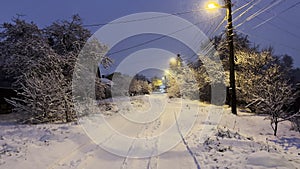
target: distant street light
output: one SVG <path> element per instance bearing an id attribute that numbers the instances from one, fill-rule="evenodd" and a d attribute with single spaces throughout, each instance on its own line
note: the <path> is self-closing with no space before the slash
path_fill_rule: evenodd
<path id="1" fill-rule="evenodd" d="M 235 75 L 235 70 L 234 53 L 233 34 L 232 15 L 232 5 L 231 0 L 224 0 L 225 2 L 225 6 L 222 6 L 220 5 L 216 2 L 211 2 L 207 3 L 207 9 L 214 10 L 214 9 L 225 8 L 227 9 L 227 33 L 227 37 L 229 52 L 229 56 L 230 74 L 230 86 L 229 90 L 230 94 L 230 101 L 231 109 L 233 114 L 237 114 L 236 98 L 236 94 Z"/>
<path id="2" fill-rule="evenodd" d="M 173 58 L 170 58 L 170 64 L 172 65 L 176 65 L 177 61 L 175 57 L 171 57 Z"/>

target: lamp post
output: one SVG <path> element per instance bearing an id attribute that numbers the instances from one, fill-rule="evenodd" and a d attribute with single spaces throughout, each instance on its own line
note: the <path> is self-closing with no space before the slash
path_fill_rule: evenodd
<path id="1" fill-rule="evenodd" d="M 231 110 L 233 114 L 237 114 L 236 98 L 236 94 L 235 75 L 235 68 L 234 53 L 233 34 L 232 14 L 232 5 L 231 0 L 225 0 L 225 6 L 222 6 L 215 2 L 211 2 L 207 4 L 207 8 L 209 9 L 226 8 L 227 18 L 227 39 L 229 52 L 229 56 L 230 74 L 230 86 L 229 90 L 230 94 L 230 102 Z"/>

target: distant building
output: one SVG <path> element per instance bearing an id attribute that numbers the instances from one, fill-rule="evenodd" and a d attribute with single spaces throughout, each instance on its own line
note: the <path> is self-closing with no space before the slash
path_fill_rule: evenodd
<path id="1" fill-rule="evenodd" d="M 105 84 L 105 98 L 109 98 L 112 97 L 111 89 L 114 84 L 112 80 L 109 79 L 104 77 L 105 76 L 102 76 L 101 81 L 101 83 Z"/>

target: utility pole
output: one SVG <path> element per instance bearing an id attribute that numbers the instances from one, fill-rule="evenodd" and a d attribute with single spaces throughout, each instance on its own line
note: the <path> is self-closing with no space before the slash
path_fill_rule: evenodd
<path id="1" fill-rule="evenodd" d="M 236 94 L 235 75 L 235 63 L 234 50 L 233 37 L 233 33 L 232 14 L 232 5 L 231 0 L 225 0 L 227 12 L 227 20 L 228 24 L 227 25 L 227 37 L 229 52 L 229 56 L 230 74 L 230 86 L 229 90 L 230 94 L 230 101 L 231 109 L 232 113 L 236 115 L 237 113 L 236 98 Z"/>

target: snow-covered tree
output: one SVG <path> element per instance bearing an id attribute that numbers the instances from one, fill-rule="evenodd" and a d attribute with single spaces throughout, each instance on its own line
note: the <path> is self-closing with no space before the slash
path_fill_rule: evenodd
<path id="1" fill-rule="evenodd" d="M 264 78 L 265 75 L 267 70 L 271 68 L 273 64 L 276 64 L 275 59 L 272 55 L 270 51 L 266 51 L 258 52 L 249 50 L 247 51 L 237 51 L 236 54 L 237 59 L 236 64 L 236 77 L 237 95 L 237 99 L 240 105 L 242 105 L 249 104 L 253 99 L 253 94 L 257 92 L 259 87 L 259 85 Z M 253 106 L 253 111 L 255 111 L 254 107 Z M 249 108 L 252 109 L 251 105 Z"/>
<path id="2" fill-rule="evenodd" d="M 142 75 L 139 75 L 139 74 L 135 76 L 132 80 L 129 87 L 129 91 L 130 95 L 140 95 L 149 94 L 151 91 L 151 85 L 148 84 L 148 81 L 146 77 Z"/>
<path id="3" fill-rule="evenodd" d="M 73 15 L 71 21 L 67 20 L 57 21 L 48 26 L 44 29 L 43 28 L 43 33 L 47 41 L 47 42 L 56 53 L 62 56 L 65 56 L 69 54 L 69 53 L 73 53 L 78 54 L 81 50 L 85 44 L 85 43 L 91 35 L 90 31 L 82 26 L 82 20 L 79 15 Z"/>
<path id="4" fill-rule="evenodd" d="M 78 34 L 87 34 L 82 27 L 81 23 L 72 22 L 67 26 L 61 25 L 65 32 L 59 32 L 59 26 L 51 27 L 51 31 L 48 32 L 40 29 L 33 23 L 28 23 L 23 20 L 18 19 L 14 19 L 12 23 L 3 23 L 0 35 L 0 50 L 1 66 L 1 70 L 5 75 L 15 79 L 14 84 L 17 91 L 18 97 L 8 101 L 14 106 L 14 112 L 19 113 L 24 122 L 36 123 L 53 122 L 69 122 L 77 119 L 76 117 L 72 95 L 72 77 L 75 64 L 78 53 L 81 49 L 77 44 L 84 44 L 86 39 L 82 38 L 72 31 L 76 28 Z M 53 38 L 55 35 L 47 36 L 49 32 L 54 33 L 57 27 L 57 34 L 67 32 L 71 35 L 77 37 L 77 39 L 66 37 L 57 36 L 55 41 L 49 43 L 49 38 Z M 106 60 L 101 63 L 108 63 Z M 59 46 L 64 46 L 66 50 Z M 94 69 L 94 67 L 86 69 Z M 76 20 L 79 18 L 72 18 Z M 77 27 L 71 27 L 75 25 Z"/>
<path id="5" fill-rule="evenodd" d="M 268 119 L 270 119 L 272 128 L 276 137 L 278 129 L 278 123 L 283 122 L 281 121 L 291 120 L 293 117 L 300 116 L 299 112 L 295 112 L 291 111 L 290 107 L 294 102 L 296 98 L 297 94 L 293 88 L 291 84 L 289 84 L 287 80 L 283 78 L 281 72 L 278 70 L 280 69 L 278 65 L 275 65 L 267 70 L 264 77 L 258 84 L 256 92 L 252 94 L 254 98 L 253 103 L 258 111 L 269 115 Z"/>
<path id="6" fill-rule="evenodd" d="M 73 87 L 75 97 L 84 98 L 90 98 L 94 99 L 96 94 L 97 99 L 105 98 L 105 85 L 101 83 L 101 80 L 98 74 L 99 70 L 99 64 L 103 65 L 103 67 L 107 67 L 111 65 L 111 60 L 105 55 L 108 50 L 107 46 L 100 43 L 96 38 L 93 38 L 86 42 L 86 43 L 79 54 L 78 53 L 78 58 L 76 64 L 77 68 L 72 77 L 76 80 L 76 84 Z"/>
<path id="7" fill-rule="evenodd" d="M 141 92 L 142 88 L 142 86 L 140 84 L 139 80 L 135 79 L 134 78 L 131 82 L 130 86 L 129 87 L 129 93 L 132 95 L 137 95 Z"/>
<path id="8" fill-rule="evenodd" d="M 170 98 L 180 98 L 180 97 L 192 99 L 199 99 L 199 90 L 196 79 L 194 77 L 193 70 L 189 67 L 183 63 L 182 59 L 179 54 L 178 56 L 170 61 L 170 65 L 168 71 L 166 72 L 167 84 L 167 93 Z"/>
<path id="9" fill-rule="evenodd" d="M 212 93 L 211 92 L 212 88 L 217 86 L 221 84 L 221 85 L 225 85 L 226 81 L 225 80 L 225 74 L 222 68 L 222 64 L 217 61 L 212 59 L 212 58 L 204 56 L 200 56 L 199 60 L 195 63 L 190 65 L 191 71 L 192 69 L 192 74 L 196 81 L 195 84 L 197 84 L 196 88 L 199 89 L 200 100 L 210 102 L 212 98 L 211 97 Z"/>
<path id="10" fill-rule="evenodd" d="M 278 123 L 286 120 L 290 120 L 291 118 L 296 116 L 295 112 L 290 112 L 289 106 L 295 101 L 296 97 L 296 93 L 291 84 L 288 80 L 286 76 L 286 70 L 282 67 L 278 58 L 274 57 L 270 51 L 270 50 L 260 52 L 252 51 L 240 51 L 236 52 L 237 62 L 237 70 L 236 74 L 237 80 L 237 94 L 239 102 L 243 102 L 248 105 L 246 106 L 257 113 L 261 113 L 268 114 L 271 122 L 271 125 L 274 131 L 274 135 L 276 135 L 278 128 Z"/>

